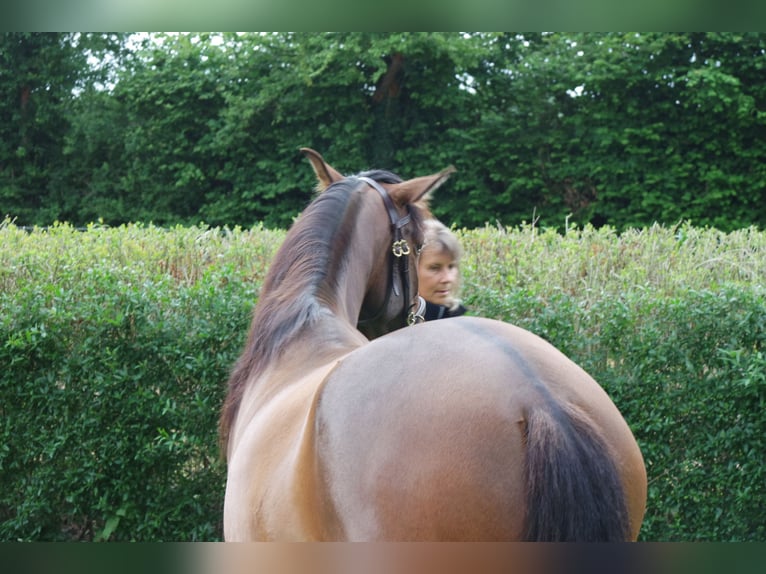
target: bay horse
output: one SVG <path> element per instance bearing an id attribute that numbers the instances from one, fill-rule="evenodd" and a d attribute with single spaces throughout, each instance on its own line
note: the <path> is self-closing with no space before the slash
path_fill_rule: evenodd
<path id="1" fill-rule="evenodd" d="M 466 316 L 425 323 L 418 322 L 416 260 L 431 193 L 449 177 L 453 169 L 405 181 L 390 172 L 372 171 L 345 178 L 312 149 L 301 148 L 317 175 L 319 193 L 290 228 L 264 280 L 244 349 L 232 371 L 220 421 L 221 444 L 228 464 L 224 511 L 224 537 L 228 541 L 636 541 L 644 515 L 647 484 L 642 454 L 627 424 L 604 390 L 583 370 L 542 338 L 507 322 Z"/>

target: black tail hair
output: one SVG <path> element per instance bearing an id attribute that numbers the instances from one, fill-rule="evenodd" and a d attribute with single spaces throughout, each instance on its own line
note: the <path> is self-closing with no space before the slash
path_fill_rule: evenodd
<path id="1" fill-rule="evenodd" d="M 546 408 L 538 407 L 527 413 L 525 478 L 527 486 L 528 500 L 525 522 L 525 541 L 617 542 L 630 540 L 630 529 L 625 494 L 613 456 L 605 440 L 584 413 L 575 407 Z"/>

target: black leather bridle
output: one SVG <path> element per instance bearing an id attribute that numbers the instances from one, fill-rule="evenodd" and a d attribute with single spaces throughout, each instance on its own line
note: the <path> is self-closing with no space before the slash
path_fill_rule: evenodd
<path id="1" fill-rule="evenodd" d="M 357 325 L 362 325 L 380 318 L 387 308 L 393 291 L 399 297 L 399 292 L 394 279 L 396 262 L 398 262 L 400 275 L 402 282 L 403 299 L 402 320 L 407 325 L 412 325 L 424 321 L 425 301 L 418 296 L 418 308 L 414 309 L 415 305 L 410 303 L 409 258 L 413 251 L 402 233 L 403 228 L 412 221 L 411 206 L 407 204 L 407 215 L 400 216 L 388 192 L 376 181 L 368 177 L 361 176 L 357 178 L 374 188 L 380 195 L 386 208 L 390 220 L 393 239 L 389 257 L 389 279 L 385 298 L 379 310 L 371 317 L 362 319 L 360 315 Z"/>

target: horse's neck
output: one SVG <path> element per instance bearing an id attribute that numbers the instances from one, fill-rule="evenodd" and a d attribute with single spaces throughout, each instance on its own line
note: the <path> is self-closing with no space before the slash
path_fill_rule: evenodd
<path id="1" fill-rule="evenodd" d="M 312 324 L 308 326 L 284 348 L 280 350 L 279 356 L 274 362 L 274 369 L 288 374 L 292 369 L 298 372 L 317 367 L 334 360 L 367 343 L 367 338 L 346 320 L 344 316 L 340 316 L 328 309 L 322 316 L 314 319 Z"/>
<path id="2" fill-rule="evenodd" d="M 342 317 L 329 313 L 327 315 L 317 320 L 315 324 L 294 341 L 287 353 L 282 354 L 282 363 L 296 364 L 295 358 L 301 357 L 302 363 L 308 365 L 320 365 L 331 361 L 369 342 L 358 330 Z"/>
<path id="3" fill-rule="evenodd" d="M 360 332 L 343 320 L 329 314 L 303 333 L 281 350 L 279 356 L 250 383 L 250 398 L 252 406 L 265 405 L 277 394 L 308 376 L 315 371 L 320 371 L 326 367 L 335 364 L 339 359 L 368 342 Z"/>
<path id="4" fill-rule="evenodd" d="M 358 248 L 353 254 L 355 266 L 341 266 L 339 273 L 333 280 L 318 286 L 313 294 L 302 293 L 298 302 L 307 307 L 301 312 L 293 315 L 303 317 L 303 324 L 294 326 L 293 334 L 280 343 L 278 351 L 270 355 L 269 364 L 260 370 L 255 386 L 266 396 L 270 396 L 281 387 L 302 377 L 305 372 L 320 368 L 370 341 L 355 328 L 364 297 L 374 254 L 372 249 L 363 250 Z M 274 296 L 268 293 L 264 298 Z M 286 279 L 285 284 L 291 283 Z"/>

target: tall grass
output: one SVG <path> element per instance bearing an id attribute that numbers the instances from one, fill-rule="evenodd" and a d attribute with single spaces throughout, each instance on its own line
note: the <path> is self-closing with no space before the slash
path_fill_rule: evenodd
<path id="1" fill-rule="evenodd" d="M 284 232 L 265 229 L 259 226 L 246 230 L 240 228 L 178 227 L 166 229 L 150 225 L 132 224 L 113 228 L 94 224 L 81 231 L 67 224 L 57 224 L 51 227 L 28 230 L 17 227 L 7 219 L 0 226 L 0 290 L 9 292 L 30 281 L 54 283 L 64 277 L 75 282 L 86 279 L 92 272 L 112 273 L 133 281 L 141 281 L 165 276 L 180 284 L 192 284 L 211 270 L 225 269 L 241 278 L 259 283 Z"/>
<path id="2" fill-rule="evenodd" d="M 516 228 L 485 226 L 479 229 L 456 229 L 465 250 L 462 268 L 465 296 L 474 299 L 485 293 L 502 296 L 512 291 L 527 291 L 545 299 L 563 293 L 587 303 L 603 297 L 612 297 L 646 289 L 658 297 L 673 297 L 691 290 L 718 289 L 724 285 L 766 285 L 766 233 L 750 228 L 727 233 L 680 224 L 673 227 L 658 226 L 617 233 L 613 228 L 569 228 L 565 234 L 528 225 Z M 113 228 L 92 224 L 83 232 L 65 224 L 27 231 L 6 220 L 0 223 L 0 291 L 11 292 L 26 281 L 54 282 L 64 276 L 77 280 L 99 268 L 137 281 L 166 276 L 179 283 L 192 284 L 209 271 L 225 269 L 243 279 L 259 284 L 285 232 L 258 227 L 248 229 L 237 228 L 179 227 L 168 229 L 138 224 Z"/>
<path id="3" fill-rule="evenodd" d="M 545 299 L 564 292 L 587 304 L 599 298 L 620 296 L 635 291 L 651 291 L 657 298 L 675 297 L 690 290 L 717 289 L 724 285 L 766 285 L 766 234 L 753 228 L 726 233 L 713 229 L 700 229 L 687 224 L 672 227 L 655 225 L 649 228 L 630 230 L 620 234 L 611 228 L 569 228 L 565 234 L 528 225 L 518 228 L 487 227 L 469 230 L 457 230 L 466 252 L 462 268 L 467 296 L 475 296 L 486 291 L 502 295 L 511 291 L 530 291 Z"/>

